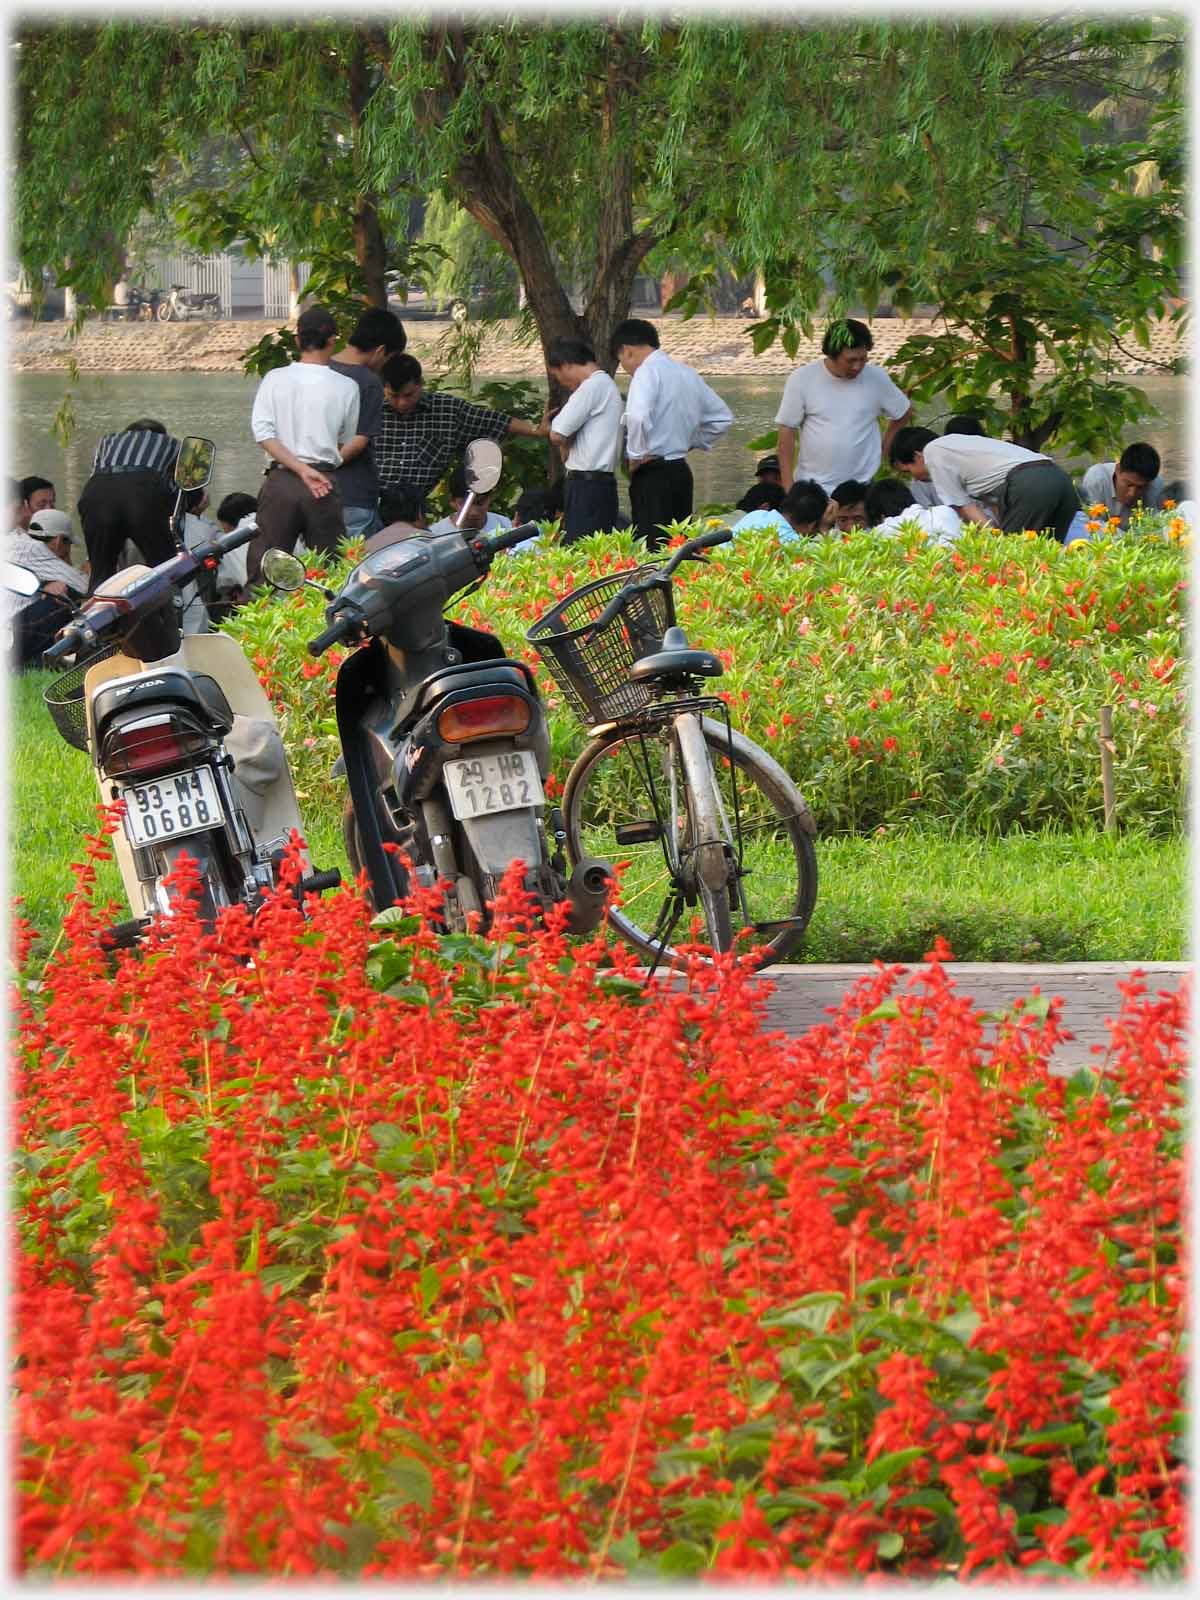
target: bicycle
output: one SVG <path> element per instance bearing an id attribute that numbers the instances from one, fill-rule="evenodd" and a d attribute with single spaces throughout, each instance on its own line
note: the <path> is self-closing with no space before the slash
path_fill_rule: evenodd
<path id="1" fill-rule="evenodd" d="M 687 541 L 665 565 L 650 564 L 583 584 L 542 615 L 526 633 L 574 713 L 592 735 L 567 776 L 562 803 L 562 836 L 571 862 L 594 856 L 624 865 L 620 902 L 607 912 L 611 927 L 651 960 L 651 970 L 678 954 L 670 942 L 685 908 L 700 908 L 713 951 L 729 951 L 737 934 L 749 928 L 758 938 L 761 967 L 784 956 L 799 943 L 812 913 L 817 887 L 814 823 L 808 806 L 788 774 L 767 753 L 733 728 L 725 701 L 701 694 L 701 680 L 715 678 L 725 670 L 718 655 L 692 647 L 676 620 L 672 578 L 681 564 L 732 538 L 723 527 Z"/>

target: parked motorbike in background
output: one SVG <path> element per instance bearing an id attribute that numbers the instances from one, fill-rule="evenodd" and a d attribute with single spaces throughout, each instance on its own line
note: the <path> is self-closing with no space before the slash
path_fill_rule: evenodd
<path id="1" fill-rule="evenodd" d="M 484 534 L 459 531 L 369 541 L 368 552 L 327 606 L 328 627 L 307 646 L 314 656 L 339 643 L 366 645 L 349 653 L 339 668 L 335 690 L 336 717 L 349 796 L 343 817 L 347 857 L 356 872 L 366 869 L 372 904 L 380 911 L 408 892 L 409 879 L 391 845 L 406 853 L 422 886 L 442 885 L 445 923 L 452 931 L 467 928 L 475 916 L 486 926 L 498 884 L 514 860 L 525 863 L 525 884 L 543 912 L 566 901 L 571 929 L 580 933 L 599 925 L 612 869 L 602 860 L 582 860 L 568 876 L 561 814 L 546 807 L 543 783 L 549 768 L 549 734 L 533 675 L 526 663 L 510 660 L 496 637 L 445 619 L 442 611 L 453 596 L 482 582 L 496 555 L 537 534 L 536 523 Z M 500 478 L 501 453 L 492 441 L 475 441 L 466 452 L 468 497 L 458 517 L 460 525 L 476 495 L 488 492 Z M 263 575 L 279 589 L 297 589 L 306 579 L 297 558 L 270 550 L 263 559 Z"/>
<path id="2" fill-rule="evenodd" d="M 182 285 L 174 284 L 158 306 L 156 314 L 159 321 L 164 322 L 198 319 L 217 319 L 221 314 L 220 296 L 216 293 L 193 291 Z"/>
<path id="3" fill-rule="evenodd" d="M 44 700 L 63 739 L 91 756 L 102 800 L 125 802 L 122 826 L 113 836 L 115 855 L 133 917 L 112 930 L 113 944 L 134 944 L 156 915 L 170 913 L 177 890 L 164 881 L 186 853 L 196 864 L 200 882 L 199 916 L 210 926 L 221 908 L 241 902 L 252 911 L 279 881 L 281 861 L 293 832 L 304 832 L 284 749 L 271 704 L 236 641 L 216 633 L 181 635 L 177 594 L 203 570 L 214 570 L 222 555 L 253 538 L 253 526 L 241 526 L 149 569 L 141 565 L 118 572 L 91 596 L 44 657 L 47 664 L 73 656 L 76 665 L 44 690 Z M 185 492 L 208 484 L 215 450 L 210 440 L 184 439 L 175 472 L 176 502 L 173 527 L 180 547 Z M 303 850 L 301 892 L 332 888 L 341 880 L 337 871 L 313 874 Z"/>

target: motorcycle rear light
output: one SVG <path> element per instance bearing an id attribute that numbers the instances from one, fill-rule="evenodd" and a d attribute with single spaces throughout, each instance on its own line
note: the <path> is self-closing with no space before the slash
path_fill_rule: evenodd
<path id="1" fill-rule="evenodd" d="M 203 754 L 209 749 L 210 741 L 204 734 L 181 723 L 171 716 L 158 716 L 125 723 L 109 732 L 102 743 L 101 764 L 109 777 L 132 776 L 162 771 Z"/>
<path id="2" fill-rule="evenodd" d="M 458 702 L 445 708 L 437 719 L 437 731 L 442 740 L 448 743 L 459 743 L 490 736 L 523 734 L 531 721 L 531 708 L 526 701 L 516 696 L 484 696 Z"/>

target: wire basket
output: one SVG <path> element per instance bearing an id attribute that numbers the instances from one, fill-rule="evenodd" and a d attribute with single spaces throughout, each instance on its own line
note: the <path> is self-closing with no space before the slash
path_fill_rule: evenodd
<path id="1" fill-rule="evenodd" d="M 96 663 L 116 653 L 116 646 L 110 646 L 94 653 L 52 681 L 43 692 L 43 700 L 60 735 L 66 742 L 84 753 L 88 751 L 84 680 L 87 671 Z"/>
<path id="2" fill-rule="evenodd" d="M 540 617 L 527 632 L 526 640 L 536 648 L 574 713 L 587 725 L 637 713 L 656 698 L 652 686 L 629 682 L 629 670 L 638 659 L 660 648 L 662 637 L 670 622 L 668 593 L 657 587 L 634 595 L 625 610 L 598 632 L 591 626 L 615 595 L 634 579 L 659 569 L 653 564 L 596 579 L 573 591 Z"/>

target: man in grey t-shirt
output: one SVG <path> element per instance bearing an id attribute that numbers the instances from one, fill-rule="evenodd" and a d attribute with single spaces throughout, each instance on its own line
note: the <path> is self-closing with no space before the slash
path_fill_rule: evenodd
<path id="1" fill-rule="evenodd" d="M 1083 476 L 1080 488 L 1084 507 L 1103 503 L 1107 517 L 1117 517 L 1122 527 L 1126 525 L 1134 509 L 1155 509 L 1160 506 L 1163 493 L 1163 482 L 1160 473 L 1161 462 L 1158 452 L 1148 443 L 1138 442 L 1128 446 L 1117 461 L 1094 463 Z"/>
<path id="2" fill-rule="evenodd" d="M 1052 533 L 1061 544 L 1076 513 L 1080 510 L 1079 498 L 1067 473 L 1049 458 L 1007 441 L 978 436 L 949 434 L 938 437 L 931 429 L 909 426 L 900 430 L 891 444 L 891 465 L 915 480 L 932 482 L 939 504 L 953 506 L 963 520 L 986 522 L 993 518 L 981 502 L 995 502 L 1001 528 L 1009 533 L 1028 529 Z"/>
<path id="3" fill-rule="evenodd" d="M 347 537 L 369 536 L 382 528 L 378 509 L 379 485 L 374 456 L 374 441 L 380 427 L 384 402 L 383 385 L 378 375 L 386 361 L 406 348 L 406 333 L 398 317 L 387 309 L 371 308 L 360 317 L 344 349 L 329 363 L 332 370 L 350 378 L 359 388 L 360 402 L 356 436 L 342 449 L 343 465 L 336 470 L 335 481 L 340 494 Z"/>

